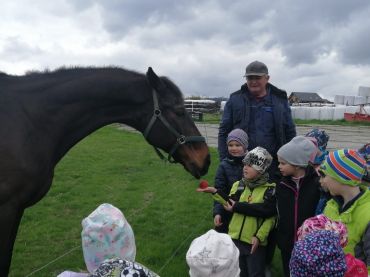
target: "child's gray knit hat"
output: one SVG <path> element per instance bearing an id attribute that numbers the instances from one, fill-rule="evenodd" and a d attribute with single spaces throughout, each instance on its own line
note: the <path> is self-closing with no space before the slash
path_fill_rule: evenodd
<path id="1" fill-rule="evenodd" d="M 291 141 L 284 145 L 278 150 L 277 155 L 281 158 L 287 162 L 292 165 L 303 167 L 307 167 L 309 162 L 316 154 L 318 150 L 314 143 L 307 138 L 303 136 L 295 136 Z"/>
<path id="2" fill-rule="evenodd" d="M 247 150 L 248 146 L 248 136 L 246 132 L 241 129 L 234 129 L 228 134 L 227 139 L 227 144 L 231 141 L 236 141 L 240 143 L 243 147 L 245 151 Z"/>

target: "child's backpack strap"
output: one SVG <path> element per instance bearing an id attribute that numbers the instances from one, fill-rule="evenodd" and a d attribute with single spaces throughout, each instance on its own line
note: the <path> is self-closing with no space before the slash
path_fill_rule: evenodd
<path id="1" fill-rule="evenodd" d="M 263 197 L 264 201 L 271 199 L 271 198 L 275 197 L 276 190 L 275 186 L 267 186 L 269 187 L 265 190 L 264 195 Z"/>
<path id="2" fill-rule="evenodd" d="M 238 184 L 238 186 L 236 192 L 230 196 L 231 199 L 235 201 L 239 201 L 242 193 L 243 193 L 244 190 L 246 186 L 242 180 L 240 180 Z"/>

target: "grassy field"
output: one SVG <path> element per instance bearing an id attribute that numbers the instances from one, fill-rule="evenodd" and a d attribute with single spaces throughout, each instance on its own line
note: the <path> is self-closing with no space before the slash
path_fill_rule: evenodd
<path id="1" fill-rule="evenodd" d="M 146 265 L 163 276 L 187 276 L 187 268 L 185 262 L 185 254 L 192 239 L 208 230 L 211 226 L 211 197 L 195 192 L 198 181 L 184 171 L 181 165 L 166 164 L 159 160 L 154 151 L 144 140 L 142 135 L 125 132 L 110 126 L 96 132 L 81 142 L 68 153 L 57 167 L 53 185 L 46 197 L 34 206 L 26 210 L 18 234 L 14 250 L 10 276 L 26 276 L 73 249 L 70 253 L 37 272 L 32 276 L 54 276 L 66 269 L 77 271 L 85 269 L 81 247 L 81 221 L 100 204 L 105 202 L 110 203 L 121 209 L 132 226 L 135 233 L 137 248 L 137 260 Z M 216 163 L 213 164 L 206 179 L 213 180 Z M 212 155 L 214 160 L 215 153 L 213 150 Z"/>
<path id="2" fill-rule="evenodd" d="M 81 220 L 102 203 L 110 203 L 121 209 L 132 226 L 135 234 L 137 247 L 137 260 L 163 276 L 175 277 L 188 276 L 188 269 L 185 259 L 186 252 L 192 240 L 212 227 L 211 207 L 213 202 L 209 196 L 195 191 L 199 181 L 183 170 L 182 166 L 165 163 L 159 159 L 152 148 L 144 140 L 142 135 L 119 130 L 113 126 L 108 126 L 94 133 L 74 147 L 63 159 L 56 169 L 54 182 L 47 196 L 34 206 L 25 211 L 18 234 L 13 254 L 10 276 L 55 276 L 64 270 L 83 271 L 85 267 L 81 246 Z M 211 149 L 212 164 L 208 174 L 204 178 L 212 182 L 218 161 L 215 149 Z"/>

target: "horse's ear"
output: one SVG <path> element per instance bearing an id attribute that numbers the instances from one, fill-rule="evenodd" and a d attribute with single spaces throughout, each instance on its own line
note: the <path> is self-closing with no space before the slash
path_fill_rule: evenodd
<path id="1" fill-rule="evenodd" d="M 147 78 L 152 87 L 158 91 L 162 90 L 161 89 L 165 88 L 165 84 L 163 82 L 156 74 L 151 67 L 149 67 L 147 72 L 146 75 Z"/>

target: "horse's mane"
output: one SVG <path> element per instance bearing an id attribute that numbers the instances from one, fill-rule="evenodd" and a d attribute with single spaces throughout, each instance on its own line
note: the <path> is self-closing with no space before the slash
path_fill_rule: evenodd
<path id="1" fill-rule="evenodd" d="M 47 68 L 42 70 L 30 70 L 26 71 L 24 75 L 18 75 L 8 74 L 0 70 L 0 76 L 9 77 L 21 78 L 25 78 L 29 77 L 34 78 L 40 77 L 41 78 L 49 76 L 55 77 L 60 76 L 60 77 L 67 76 L 78 76 L 76 77 L 87 75 L 93 73 L 97 71 L 108 72 L 106 73 L 120 71 L 127 76 L 137 77 L 144 76 L 144 74 L 131 70 L 130 70 L 116 66 L 109 66 L 99 67 L 91 66 L 85 67 L 73 66 L 69 67 L 64 66 L 51 70 Z"/>
<path id="2" fill-rule="evenodd" d="M 172 105 L 177 105 L 181 104 L 182 106 L 184 102 L 183 97 L 183 96 L 180 90 L 169 78 L 165 77 L 161 77 L 161 80 L 164 82 L 171 92 L 171 93 L 175 94 L 174 97 L 167 97 L 165 98 L 169 100 L 165 102 L 167 103 L 165 104 Z M 179 102 L 179 98 L 180 100 L 181 98 L 180 103 Z"/>
<path id="3" fill-rule="evenodd" d="M 111 74 L 122 74 L 128 81 L 132 80 L 136 80 L 139 78 L 146 78 L 144 74 L 116 66 L 112 66 L 96 67 L 95 66 L 81 67 L 77 66 L 69 67 L 62 66 L 54 70 L 46 69 L 41 71 L 37 70 L 32 70 L 28 71 L 23 75 L 10 75 L 0 71 L 0 80 L 4 78 L 9 80 L 10 78 L 14 81 L 22 79 L 23 81 L 30 80 L 36 80 L 40 81 L 49 79 L 49 80 L 57 78 L 64 79 L 66 80 L 72 78 L 82 78 L 98 71 L 108 76 Z M 159 77 L 166 85 L 170 89 L 166 90 L 171 92 L 171 95 L 167 95 L 161 99 L 166 99 L 165 102 L 166 105 L 176 105 L 183 104 L 183 98 L 182 94 L 180 90 L 169 78 L 165 77 Z"/>
<path id="4" fill-rule="evenodd" d="M 98 71 L 106 73 L 120 72 L 126 76 L 126 77 L 130 77 L 135 78 L 144 76 L 144 75 L 135 71 L 123 68 L 116 66 L 112 66 L 94 67 L 96 66 L 80 67 L 76 66 L 68 67 L 63 66 L 53 70 L 45 69 L 41 71 L 33 70 L 26 72 L 24 76 L 29 76 L 34 77 L 41 76 L 39 77 L 46 76 L 56 76 L 65 77 L 69 76 L 80 77 L 91 74 Z"/>

